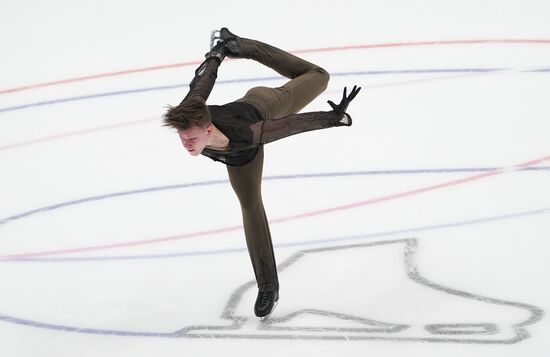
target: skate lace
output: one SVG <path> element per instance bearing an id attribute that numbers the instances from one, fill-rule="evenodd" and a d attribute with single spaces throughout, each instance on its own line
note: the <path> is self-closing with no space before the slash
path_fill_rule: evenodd
<path id="1" fill-rule="evenodd" d="M 269 291 L 259 291 L 258 298 L 261 304 L 266 304 L 271 300 L 274 293 L 275 292 Z"/>

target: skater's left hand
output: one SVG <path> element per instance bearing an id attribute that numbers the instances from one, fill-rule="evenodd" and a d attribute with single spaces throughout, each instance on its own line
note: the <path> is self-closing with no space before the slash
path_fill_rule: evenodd
<path id="1" fill-rule="evenodd" d="M 337 114 L 342 114 L 346 113 L 347 108 L 349 104 L 355 97 L 359 92 L 362 88 L 355 85 L 348 96 L 347 95 L 347 87 L 345 87 L 343 93 L 343 97 L 340 103 L 340 104 L 337 105 L 333 102 L 329 100 L 328 103 L 332 108 L 334 112 L 339 113 Z"/>
<path id="2" fill-rule="evenodd" d="M 212 47 L 210 51 L 205 54 L 205 58 L 208 59 L 212 58 L 216 59 L 220 65 L 223 61 L 225 57 L 225 41 L 218 41 L 216 45 Z"/>

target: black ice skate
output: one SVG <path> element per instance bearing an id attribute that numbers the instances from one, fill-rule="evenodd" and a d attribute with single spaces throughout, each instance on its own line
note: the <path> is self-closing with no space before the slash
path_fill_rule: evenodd
<path id="1" fill-rule="evenodd" d="M 210 47 L 211 49 L 217 46 L 223 46 L 223 49 L 226 56 L 232 58 L 239 58 L 239 46 L 237 41 L 240 39 L 238 36 L 230 32 L 227 28 L 224 27 L 219 30 L 212 31 L 210 39 Z"/>
<path id="2" fill-rule="evenodd" d="M 255 315 L 263 320 L 269 317 L 274 310 L 277 304 L 279 297 L 277 289 L 273 291 L 263 290 L 259 290 L 258 294 L 254 309 Z"/>

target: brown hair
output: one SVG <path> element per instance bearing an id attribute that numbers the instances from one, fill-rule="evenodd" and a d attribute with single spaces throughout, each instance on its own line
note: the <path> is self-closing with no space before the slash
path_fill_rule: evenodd
<path id="1" fill-rule="evenodd" d="M 185 130 L 194 127 L 203 127 L 207 125 L 211 122 L 211 117 L 205 102 L 204 99 L 199 96 L 192 96 L 185 99 L 177 106 L 168 106 L 167 112 L 163 115 L 164 126 L 170 126 L 179 130 Z"/>

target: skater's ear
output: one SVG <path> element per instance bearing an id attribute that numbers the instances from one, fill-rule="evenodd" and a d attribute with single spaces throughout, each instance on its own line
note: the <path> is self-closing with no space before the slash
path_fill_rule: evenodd
<path id="1" fill-rule="evenodd" d="M 206 127 L 206 131 L 209 136 L 213 131 L 213 126 L 212 122 L 211 122 L 207 124 Z"/>

